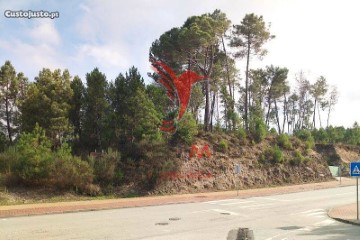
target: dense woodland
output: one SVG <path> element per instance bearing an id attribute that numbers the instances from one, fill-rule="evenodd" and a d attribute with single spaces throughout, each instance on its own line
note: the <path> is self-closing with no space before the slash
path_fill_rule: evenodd
<path id="1" fill-rule="evenodd" d="M 95 68 L 82 79 L 78 76 L 72 76 L 68 70 L 59 70 L 42 69 L 34 80 L 27 79 L 25 74 L 17 71 L 9 60 L 2 65 L 0 72 L 0 114 L 2 130 L 0 134 L 0 170 L 10 183 L 21 183 L 31 185 L 50 185 L 65 189 L 72 188 L 90 193 L 98 191 L 93 183 L 109 186 L 121 185 L 124 181 L 124 172 L 122 168 L 149 156 L 142 149 L 164 149 L 179 142 L 190 145 L 194 136 L 199 132 L 225 133 L 259 142 L 268 134 L 293 135 L 309 140 L 324 143 L 360 144 L 360 128 L 356 122 L 352 128 L 334 127 L 330 125 L 332 112 L 338 100 L 338 93 L 335 86 L 329 86 L 324 76 L 320 76 L 316 79 L 310 79 L 301 71 L 295 76 L 289 76 L 286 66 L 269 66 L 259 69 L 252 69 L 252 60 L 266 57 L 265 42 L 276 41 L 270 27 L 261 16 L 247 14 L 240 23 L 233 23 L 218 9 L 212 13 L 189 17 L 182 26 L 173 28 L 159 36 L 150 47 L 149 60 L 161 61 L 171 67 L 178 75 L 187 69 L 207 77 L 205 81 L 200 82 L 193 86 L 187 112 L 177 124 L 177 131 L 173 135 L 159 131 L 161 120 L 177 109 L 165 93 L 165 88 L 158 82 L 159 76 L 155 73 L 147 73 L 153 83 L 146 85 L 136 66 L 132 67 L 125 73 L 121 73 L 113 80 L 106 79 L 106 74 Z M 245 62 L 246 69 L 237 69 L 236 62 Z M 295 78 L 296 86 L 289 86 L 289 78 Z"/>

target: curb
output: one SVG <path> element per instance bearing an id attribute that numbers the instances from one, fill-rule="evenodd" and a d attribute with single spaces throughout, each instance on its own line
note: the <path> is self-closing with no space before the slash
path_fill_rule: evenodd
<path id="1" fill-rule="evenodd" d="M 354 220 L 350 220 L 337 217 L 335 217 L 331 216 L 330 212 L 335 208 L 331 208 L 327 213 L 328 217 L 340 222 L 353 225 L 360 226 L 360 222 L 354 222 Z"/>

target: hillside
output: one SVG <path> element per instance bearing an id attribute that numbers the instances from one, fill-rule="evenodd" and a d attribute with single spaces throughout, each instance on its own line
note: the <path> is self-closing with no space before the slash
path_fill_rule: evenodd
<path id="1" fill-rule="evenodd" d="M 201 148 L 208 145 L 211 152 L 211 158 L 202 157 L 200 158 L 193 157 L 189 159 L 189 153 L 192 147 L 177 147 L 178 157 L 174 160 L 177 164 L 177 168 L 172 171 L 161 175 L 160 179 L 158 179 L 151 193 L 160 194 L 226 190 L 235 189 L 238 185 L 240 189 L 264 187 L 277 185 L 294 184 L 309 182 L 326 181 L 331 179 L 331 175 L 327 165 L 326 158 L 320 153 L 314 150 L 306 150 L 304 144 L 296 139 L 291 139 L 292 148 L 288 149 L 280 148 L 284 158 L 282 163 L 276 163 L 267 159 L 262 156 L 267 149 L 270 149 L 277 144 L 277 140 L 274 136 L 270 136 L 260 143 L 255 143 L 246 139 L 242 141 L 235 137 L 223 134 L 216 134 L 206 133 L 195 138 L 193 145 L 197 146 Z M 241 172 L 238 176 L 234 172 L 234 168 L 235 164 L 240 164 L 241 168 Z M 228 146 L 226 150 L 223 148 L 221 142 L 226 142 Z M 297 161 L 299 153 L 304 156 Z"/>

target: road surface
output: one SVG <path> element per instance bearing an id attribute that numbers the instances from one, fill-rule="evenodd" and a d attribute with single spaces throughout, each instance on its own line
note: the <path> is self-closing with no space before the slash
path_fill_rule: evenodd
<path id="1" fill-rule="evenodd" d="M 360 239 L 360 226 L 341 223 L 329 218 L 326 213 L 327 209 L 340 205 L 351 203 L 355 201 L 355 187 L 351 186 L 271 196 L 246 198 L 236 198 L 198 203 L 182 204 L 175 204 L 159 206 L 131 208 L 97 211 L 25 217 L 19 217 L 0 219 L 0 239 L 24 239 L 28 240 L 35 239 L 82 239 L 133 240 L 138 239 L 155 240 L 203 240 L 215 240 L 226 239 L 227 234 L 232 228 L 246 227 L 252 229 L 256 240 L 262 239 L 271 240 L 309 239 L 344 240 L 348 239 L 356 240 Z"/>

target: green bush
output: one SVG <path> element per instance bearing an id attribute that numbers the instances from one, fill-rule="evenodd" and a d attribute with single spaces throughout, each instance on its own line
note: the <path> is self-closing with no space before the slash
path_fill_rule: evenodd
<path id="1" fill-rule="evenodd" d="M 192 143 L 193 139 L 193 138 L 198 132 L 197 126 L 196 122 L 191 113 L 186 112 L 183 116 L 181 120 L 178 124 L 176 132 L 174 135 L 174 137 L 179 139 L 190 145 Z"/>
<path id="2" fill-rule="evenodd" d="M 304 157 L 299 150 L 295 150 L 294 154 L 293 159 L 290 160 L 290 164 L 295 165 L 299 165 L 304 162 Z"/>
<path id="3" fill-rule="evenodd" d="M 256 121 L 255 119 L 255 125 L 253 131 L 252 129 L 252 134 L 256 142 L 259 143 L 266 137 L 267 133 L 267 129 L 266 125 L 261 119 L 257 119 Z"/>
<path id="4" fill-rule="evenodd" d="M 305 146 L 306 150 L 309 150 L 314 148 L 315 144 L 314 140 L 307 140 L 309 141 L 305 141 Z"/>
<path id="5" fill-rule="evenodd" d="M 95 159 L 94 164 L 94 172 L 96 180 L 96 181 L 102 185 L 107 185 L 116 183 L 117 184 L 121 183 L 120 182 L 122 177 L 122 173 L 119 169 L 120 156 L 119 152 L 108 149 L 108 151 Z"/>
<path id="6" fill-rule="evenodd" d="M 289 139 L 289 136 L 286 134 L 281 134 L 277 136 L 277 142 L 279 146 L 285 149 L 291 150 L 293 147 Z"/>
<path id="7" fill-rule="evenodd" d="M 280 148 L 276 145 L 277 146 L 273 147 L 273 161 L 276 163 L 282 163 L 284 159 L 283 154 L 283 153 Z"/>
<path id="8" fill-rule="evenodd" d="M 247 134 L 246 135 L 246 130 L 243 128 L 239 128 L 236 133 L 238 138 L 242 141 L 246 140 Z"/>
<path id="9" fill-rule="evenodd" d="M 21 135 L 16 147 L 19 155 L 16 167 L 15 168 L 15 175 L 23 181 L 28 184 L 36 184 L 42 181 L 47 178 L 49 172 L 48 169 L 52 159 L 51 144 L 50 140 L 45 136 L 45 131 L 37 125 L 36 126 L 32 133 L 25 133 Z"/>
<path id="10" fill-rule="evenodd" d="M 86 193 L 89 187 L 92 183 L 94 175 L 93 174 L 93 170 L 87 162 L 83 161 L 79 158 L 74 156 L 68 156 L 64 158 L 57 156 L 52 163 L 50 167 L 50 174 L 51 172 L 50 181 L 51 185 L 63 190 L 72 189 L 72 188 L 78 191 Z"/>
<path id="11" fill-rule="evenodd" d="M 295 132 L 295 136 L 301 140 L 305 142 L 305 148 L 308 149 L 313 149 L 314 145 L 315 147 L 315 142 L 313 137 L 310 131 L 308 130 L 299 130 Z"/>
<path id="12" fill-rule="evenodd" d="M 270 131 L 271 134 L 276 135 L 277 133 L 276 129 L 275 128 L 271 128 Z"/>
<path id="13" fill-rule="evenodd" d="M 12 174 L 16 169 L 19 165 L 19 159 L 20 155 L 15 146 L 10 146 L 12 147 L 7 148 L 4 152 L 0 153 L 0 172 L 7 174 Z"/>
<path id="14" fill-rule="evenodd" d="M 267 149 L 260 157 L 259 161 L 262 163 L 270 162 L 273 163 L 282 163 L 284 162 L 284 158 L 283 153 L 280 148 L 276 145 L 274 147 L 270 148 Z"/>
<path id="15" fill-rule="evenodd" d="M 222 139 L 219 143 L 219 147 L 220 151 L 224 153 L 227 152 L 228 148 L 228 144 L 226 140 Z"/>

